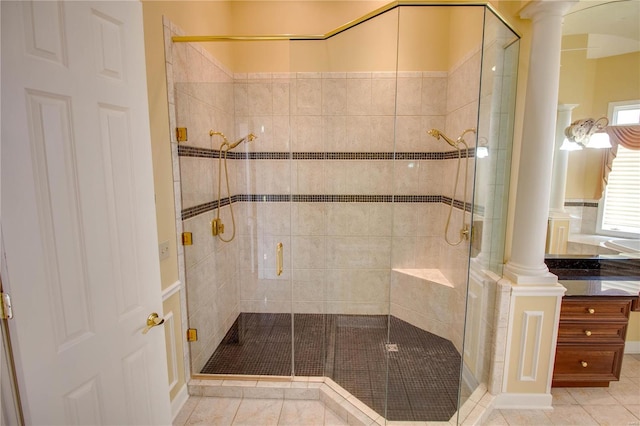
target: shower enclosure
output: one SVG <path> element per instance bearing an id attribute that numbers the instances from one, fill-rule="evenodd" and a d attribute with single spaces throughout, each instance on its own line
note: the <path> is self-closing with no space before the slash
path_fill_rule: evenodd
<path id="1" fill-rule="evenodd" d="M 224 64 L 200 43 L 170 43 L 167 58 L 172 121 L 188 130 L 188 141 L 173 143 L 178 229 L 192 235 L 180 254 L 187 294 L 188 328 L 197 329 L 198 340 L 189 343 L 191 375 L 309 376 L 329 378 L 388 420 L 448 421 L 479 385 L 489 383 L 494 324 L 496 281 L 501 276 L 519 38 L 487 6 L 401 5 L 382 9 L 324 38 L 281 41 L 216 41 L 233 50 L 234 64 Z M 242 68 L 258 49 L 286 53 L 285 72 L 258 72 Z M 453 140 L 464 132 L 469 148 L 460 151 L 426 132 L 436 128 Z M 255 134 L 256 140 L 221 150 L 220 132 L 231 142 Z M 228 178 L 229 196 L 219 196 L 219 180 Z M 451 245 L 443 234 L 451 208 L 449 229 Z M 222 223 L 224 239 L 212 236 L 213 224 L 218 232 Z M 173 25 L 173 36 L 184 35 Z"/>

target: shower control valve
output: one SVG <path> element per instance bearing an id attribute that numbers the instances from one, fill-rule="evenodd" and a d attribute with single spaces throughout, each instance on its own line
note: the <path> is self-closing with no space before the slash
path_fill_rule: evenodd
<path id="1" fill-rule="evenodd" d="M 224 233 L 224 225 L 221 220 L 220 218 L 215 218 L 211 223 L 212 231 L 212 235 L 215 236 L 219 235 Z"/>
<path id="2" fill-rule="evenodd" d="M 466 240 L 469 240 L 470 236 L 470 228 L 468 224 L 465 224 L 463 229 L 460 230 L 460 236 Z"/>

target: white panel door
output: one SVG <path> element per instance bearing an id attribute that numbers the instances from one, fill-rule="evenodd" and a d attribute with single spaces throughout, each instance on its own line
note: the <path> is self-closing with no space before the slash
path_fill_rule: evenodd
<path id="1" fill-rule="evenodd" d="M 163 325 L 142 334 L 148 315 L 162 310 L 152 173 L 142 25 L 142 7 L 138 1 L 70 2 L 1 1 L 2 104 L 1 223 L 5 246 L 7 277 L 3 276 L 5 288 L 12 296 L 15 317 L 11 324 L 21 396 L 27 424 L 80 424 L 157 425 L 171 422 Z"/>

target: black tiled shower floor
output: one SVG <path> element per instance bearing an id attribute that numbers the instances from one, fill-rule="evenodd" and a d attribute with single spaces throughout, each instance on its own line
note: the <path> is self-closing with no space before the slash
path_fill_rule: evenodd
<path id="1" fill-rule="evenodd" d="M 241 313 L 200 373 L 209 374 L 275 375 L 327 376 L 388 420 L 407 421 L 448 421 L 456 410 L 460 372 L 460 355 L 451 342 L 394 317 L 379 315 L 293 314 L 286 314 Z M 391 352 L 386 350 L 386 342 L 397 344 L 398 352 Z M 292 334 L 295 351 L 292 359 Z M 385 397 L 387 404 L 385 415 Z"/>

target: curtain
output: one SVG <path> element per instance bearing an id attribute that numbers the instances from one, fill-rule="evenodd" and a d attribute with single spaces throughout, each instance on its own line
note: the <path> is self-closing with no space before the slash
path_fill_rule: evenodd
<path id="1" fill-rule="evenodd" d="M 612 125 L 605 128 L 606 133 L 609 135 L 612 147 L 605 152 L 604 159 L 602 182 L 602 190 L 603 192 L 608 181 L 608 177 L 613 165 L 613 160 L 617 157 L 618 146 L 622 146 L 628 149 L 635 150 L 640 150 L 640 125 Z"/>

